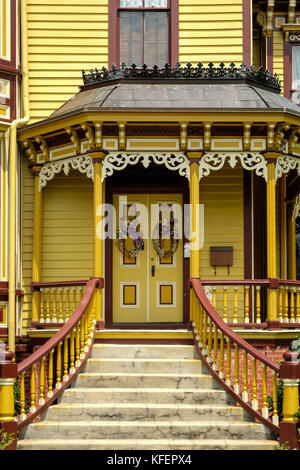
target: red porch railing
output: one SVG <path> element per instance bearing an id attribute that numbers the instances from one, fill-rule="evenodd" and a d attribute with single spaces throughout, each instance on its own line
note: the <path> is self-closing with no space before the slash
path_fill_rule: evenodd
<path id="1" fill-rule="evenodd" d="M 276 314 L 278 322 L 284 327 L 300 327 L 300 281 L 295 281 L 276 279 L 265 279 L 263 280 L 202 280 L 201 283 L 204 288 L 206 295 L 221 317 L 223 321 L 231 326 L 251 328 L 268 328 L 267 315 L 267 288 L 275 289 L 277 293 L 277 310 Z"/>
<path id="2" fill-rule="evenodd" d="M 278 383 L 281 369 L 279 365 L 269 359 L 236 334 L 217 312 L 216 307 L 216 296 L 213 292 L 211 299 L 207 298 L 201 279 L 191 279 L 191 320 L 195 345 L 202 361 L 205 363 L 210 372 L 221 385 L 234 399 L 239 404 L 259 421 L 276 433 L 280 434 L 280 427 L 277 397 Z M 300 366 L 295 362 L 291 378 L 295 379 L 295 374 L 300 376 Z M 285 435 L 289 435 L 285 425 L 293 424 L 293 433 L 295 433 L 297 418 L 288 418 L 293 420 L 293 423 L 284 423 Z M 251 285 L 269 285 L 268 281 L 253 281 Z M 268 405 L 268 396 L 272 396 L 273 402 L 272 411 Z M 236 281 L 220 282 L 225 285 L 236 285 Z M 299 398 L 293 404 L 298 412 Z M 294 440 L 294 445 L 299 449 L 299 444 Z M 239 285 L 244 285 L 246 281 L 239 281 Z M 225 299 L 225 310 L 227 304 Z M 288 375 L 283 375 L 286 379 Z"/>
<path id="3" fill-rule="evenodd" d="M 16 378 L 20 389 L 20 414 L 15 418 L 8 416 L 0 416 L 0 429 L 12 431 L 12 423 L 15 423 L 14 434 L 33 421 L 54 402 L 71 383 L 83 368 L 87 360 L 94 341 L 94 337 L 96 321 L 93 300 L 96 289 L 104 287 L 104 280 L 100 278 L 93 278 L 88 281 L 81 281 L 75 284 L 85 287 L 84 292 L 73 314 L 71 306 L 70 307 L 70 316 L 56 334 L 35 352 L 17 366 Z M 62 283 L 57 283 L 58 287 Z"/>

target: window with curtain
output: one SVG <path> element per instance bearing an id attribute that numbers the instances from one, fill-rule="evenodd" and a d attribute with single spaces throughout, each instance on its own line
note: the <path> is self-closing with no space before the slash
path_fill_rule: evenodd
<path id="1" fill-rule="evenodd" d="M 292 49 L 292 89 L 295 90 L 300 90 L 300 46 L 293 46 Z"/>
<path id="2" fill-rule="evenodd" d="M 120 8 L 124 8 L 119 11 L 120 45 L 120 63 L 124 63 L 130 65 L 134 63 L 139 66 L 146 64 L 149 66 L 157 65 L 162 66 L 169 61 L 169 21 L 168 0 L 120 0 Z"/>

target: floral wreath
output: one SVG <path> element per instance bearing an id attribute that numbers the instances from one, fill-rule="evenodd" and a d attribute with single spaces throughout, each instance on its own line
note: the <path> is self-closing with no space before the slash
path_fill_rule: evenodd
<path id="1" fill-rule="evenodd" d="M 136 258 L 140 250 L 144 250 L 144 242 L 141 235 L 137 236 L 137 232 L 140 232 L 140 224 L 130 221 L 129 223 L 120 225 L 117 230 L 118 247 L 121 253 L 127 257 L 132 258 Z M 134 242 L 134 248 L 131 250 L 126 249 L 126 241 L 129 236 Z"/>
<path id="2" fill-rule="evenodd" d="M 170 222 L 166 220 L 160 220 L 154 229 L 154 233 L 159 233 L 159 239 L 153 239 L 153 245 L 156 252 L 159 258 L 169 257 L 175 253 L 178 247 L 179 239 L 177 232 L 174 225 L 174 219 L 171 219 Z M 166 237 L 170 237 L 171 242 L 171 246 L 169 250 L 164 250 L 163 245 Z"/>

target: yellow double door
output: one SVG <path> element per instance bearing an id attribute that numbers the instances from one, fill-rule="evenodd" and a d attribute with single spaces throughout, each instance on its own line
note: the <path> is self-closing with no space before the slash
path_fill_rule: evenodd
<path id="1" fill-rule="evenodd" d="M 113 323 L 174 323 L 183 321 L 183 250 L 182 227 L 182 194 L 115 194 L 113 200 L 114 207 L 116 211 L 117 228 L 118 238 L 113 241 Z"/>

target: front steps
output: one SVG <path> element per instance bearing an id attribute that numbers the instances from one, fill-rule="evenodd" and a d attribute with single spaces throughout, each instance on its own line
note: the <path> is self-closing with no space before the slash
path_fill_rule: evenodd
<path id="1" fill-rule="evenodd" d="M 58 405 L 50 407 L 42 421 L 30 425 L 22 434 L 18 444 L 19 450 L 217 450 L 273 450 L 277 443 L 263 425 L 253 422 L 242 408 L 229 403 L 226 394 L 206 371 L 200 360 L 194 357 L 194 347 L 187 345 L 144 345 L 96 344 L 84 371 L 78 376 L 73 387 L 65 391 Z"/>

